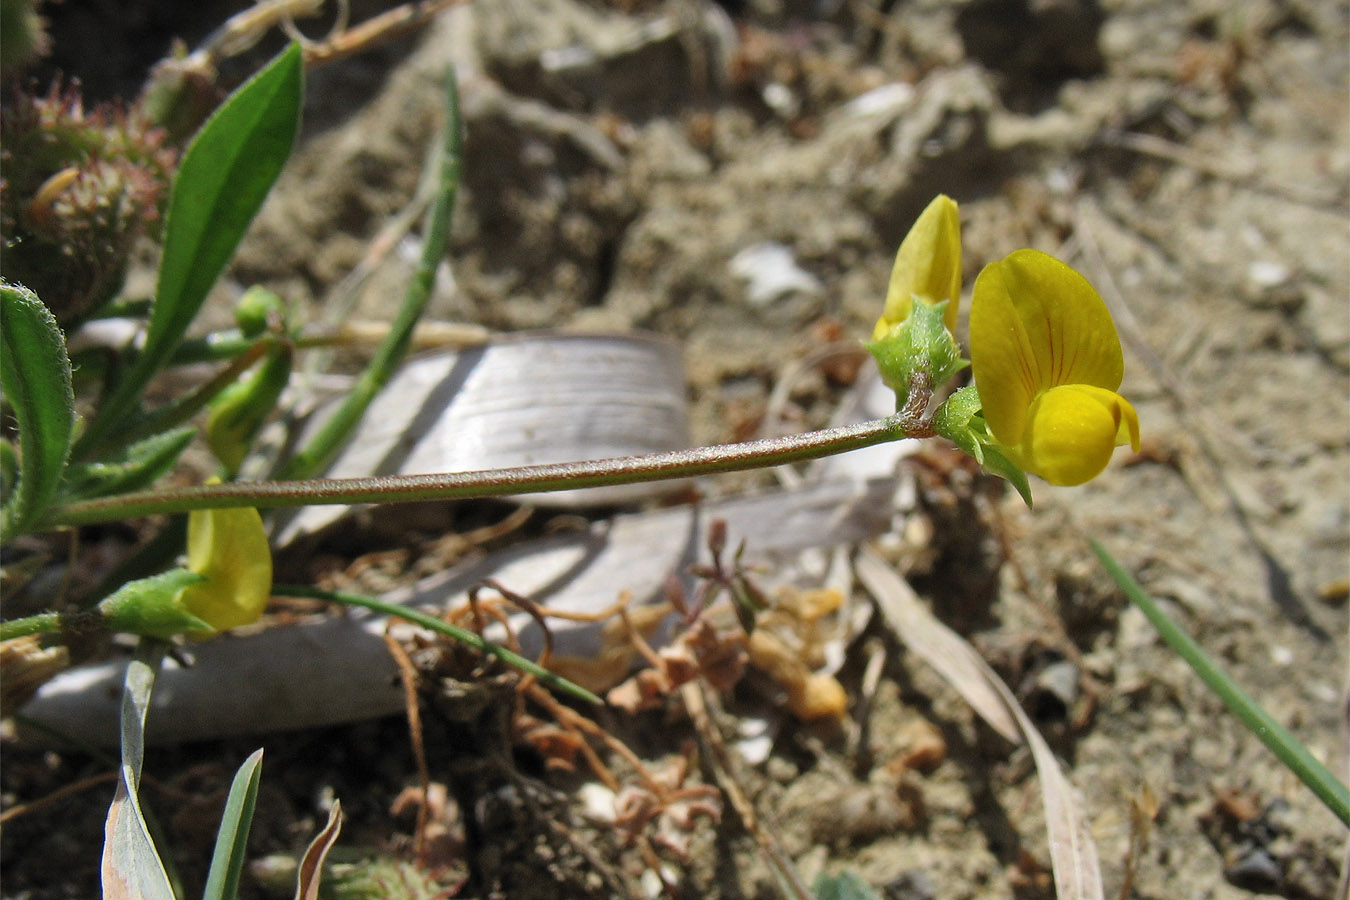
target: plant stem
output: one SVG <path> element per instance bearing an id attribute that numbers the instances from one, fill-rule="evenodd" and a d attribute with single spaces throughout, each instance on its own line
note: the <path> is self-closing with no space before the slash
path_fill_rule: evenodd
<path id="1" fill-rule="evenodd" d="M 1167 616 L 1157 604 L 1099 543 L 1091 541 L 1091 547 L 1109 574 L 1126 595 L 1145 615 L 1172 649 L 1188 663 L 1202 680 L 1244 724 L 1255 735 L 1346 825 L 1350 827 L 1350 791 L 1287 730 L 1271 716 L 1201 649 L 1192 638 Z"/>
<path id="2" fill-rule="evenodd" d="M 906 437 L 931 436 L 931 426 L 901 413 L 882 419 L 798 435 L 637 456 L 456 473 L 290 481 L 239 482 L 150 491 L 77 502 L 51 508 L 42 515 L 37 527 L 48 529 L 199 509 L 244 507 L 264 508 L 466 499 L 646 482 L 762 468 L 832 455 Z"/>
<path id="3" fill-rule="evenodd" d="M 61 630 L 61 615 L 54 612 L 47 612 L 0 623 L 0 641 L 38 634 L 56 633 Z"/>
<path id="4" fill-rule="evenodd" d="M 67 613 L 45 612 L 0 623 L 0 641 L 32 635 L 61 633 L 72 634 L 85 634 L 95 632 L 105 628 L 103 615 L 95 610 L 81 610 Z"/>
<path id="5" fill-rule="evenodd" d="M 290 596 L 322 599 L 343 605 L 361 607 L 392 617 L 400 618 L 445 635 L 499 659 L 506 663 L 538 678 L 540 682 L 597 705 L 604 705 L 598 696 L 502 646 L 486 640 L 479 634 L 447 622 L 437 617 L 410 607 L 389 603 L 367 596 L 294 585 L 274 585 L 271 592 L 275 596 Z"/>

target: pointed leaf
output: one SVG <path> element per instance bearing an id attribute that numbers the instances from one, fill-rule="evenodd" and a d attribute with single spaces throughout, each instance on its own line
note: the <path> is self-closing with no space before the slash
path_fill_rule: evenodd
<path id="1" fill-rule="evenodd" d="M 68 467 L 60 491 L 66 499 L 74 501 L 145 489 L 169 471 L 196 434 L 196 428 L 184 427 L 153 436 L 123 449 L 112 458 L 89 463 L 78 463 Z"/>
<path id="2" fill-rule="evenodd" d="M 128 667 L 125 678 L 121 717 L 122 766 L 116 794 L 107 816 L 101 871 L 104 900 L 176 900 L 163 865 L 151 839 L 138 799 L 138 788 L 142 762 L 144 726 L 156 669 L 141 659 L 134 659 Z"/>
<path id="3" fill-rule="evenodd" d="M 80 445 L 80 450 L 99 446 L 134 407 L 145 384 L 168 360 L 265 199 L 291 151 L 298 130 L 303 92 L 303 63 L 300 45 L 293 43 L 271 63 L 232 94 L 205 123 L 188 148 L 176 175 L 165 224 L 163 255 L 144 348 L 131 369 L 121 379 Z"/>
<path id="4" fill-rule="evenodd" d="M 74 423 L 74 405 L 70 366 L 62 333 L 50 311 L 32 292 L 20 286 L 0 282 L 0 388 L 13 409 L 19 432 L 18 482 L 15 491 L 5 501 L 0 529 L 9 538 L 33 520 L 52 498 L 58 486 L 69 455 Z"/>
<path id="5" fill-rule="evenodd" d="M 250 755 L 237 772 L 232 784 L 223 813 L 204 893 L 203 900 L 233 900 L 237 894 L 240 874 L 244 863 L 248 837 L 260 782 L 263 748 Z"/>

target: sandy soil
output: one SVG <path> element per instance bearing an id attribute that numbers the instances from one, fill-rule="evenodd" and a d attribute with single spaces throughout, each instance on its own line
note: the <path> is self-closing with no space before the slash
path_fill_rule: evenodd
<path id="1" fill-rule="evenodd" d="M 940 190 L 961 202 L 968 284 L 983 263 L 1024 245 L 1051 251 L 1079 267 L 1112 306 L 1127 348 L 1125 389 L 1144 422 L 1145 452 L 1121 455 L 1097 482 L 1072 491 L 1036 484 L 1037 506 L 948 485 L 959 514 L 933 501 L 937 560 L 915 580 L 938 614 L 964 633 L 1029 704 L 1086 801 L 1110 896 L 1123 883 L 1132 799 L 1149 789 L 1160 806 L 1133 885 L 1137 898 L 1331 897 L 1346 832 L 1216 701 L 1113 588 L 1088 551 L 1087 537 L 1102 541 L 1241 683 L 1319 756 L 1344 773 L 1347 565 L 1350 560 L 1350 115 L 1349 5 L 1343 2 L 1105 1 L 856 3 L 504 0 L 454 12 L 418 38 L 311 76 L 304 143 L 231 272 L 237 283 L 263 281 L 312 306 L 359 260 L 374 232 L 410 199 L 438 116 L 438 72 L 451 59 L 461 68 L 469 149 L 450 257 L 454 280 L 435 299 L 432 317 L 498 328 L 651 329 L 684 345 L 698 441 L 714 443 L 752 434 L 783 369 L 837 335 L 865 337 L 878 311 L 895 248 L 917 212 Z M 952 690 L 887 637 L 889 654 L 871 715 L 873 769 L 856 771 L 842 730 L 787 729 L 768 761 L 742 773 L 753 800 L 802 873 L 851 866 L 889 898 L 1050 897 L 1038 787 L 1029 760 L 980 723 Z M 268 748 L 255 852 L 293 851 L 315 828 L 327 797 L 341 797 L 352 845 L 406 846 L 412 820 L 390 816 L 390 802 L 417 779 L 401 719 L 153 752 L 146 769 L 175 792 L 156 802 L 190 884 L 208 857 L 213 804 L 231 769 L 260 742 Z M 611 888 L 580 844 L 630 879 L 634 855 L 603 830 L 581 826 L 561 850 L 537 816 L 569 822 L 579 780 L 552 778 L 539 808 L 503 801 L 478 856 L 502 897 L 604 896 Z M 99 828 L 97 790 L 5 826 L 6 897 L 93 896 Z M 744 899 L 779 895 L 751 840 L 729 808 L 720 826 L 697 829 L 679 895 Z M 6 758 L 5 802 L 32 798 L 106 765 L 71 754 Z M 814 284 L 757 297 L 731 263 L 744 248 L 766 240 L 785 246 Z M 676 751 L 687 727 L 655 714 L 608 721 L 648 760 Z M 924 722 L 942 736 L 947 754 L 936 768 L 889 781 L 883 770 Z M 432 720 L 427 737 L 434 778 L 467 778 L 464 725 Z M 804 425 L 824 424 L 844 388 L 815 369 L 793 393 L 791 414 Z M 356 315 L 388 317 L 399 273 L 363 292 Z M 764 713 L 764 696 L 746 687 L 728 698 L 728 717 Z M 1071 689 L 1056 695 L 1042 678 L 1067 660 Z M 862 679 L 862 651 L 840 676 L 855 699 Z"/>

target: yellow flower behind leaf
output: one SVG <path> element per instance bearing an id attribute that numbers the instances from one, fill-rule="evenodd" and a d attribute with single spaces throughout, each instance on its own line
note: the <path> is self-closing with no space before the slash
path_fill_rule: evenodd
<path id="1" fill-rule="evenodd" d="M 923 211 L 904 239 L 898 251 L 892 271 L 883 312 L 874 329 L 872 340 L 881 340 L 896 326 L 909 317 L 916 296 L 930 303 L 950 300 L 943 315 L 948 330 L 954 332 L 957 318 L 961 288 L 961 254 L 958 204 L 946 195 L 939 195 Z"/>
<path id="2" fill-rule="evenodd" d="M 206 580 L 185 587 L 178 600 L 186 610 L 219 631 L 252 623 L 259 618 L 270 595 L 272 580 L 272 563 L 269 546 L 259 513 L 253 508 L 196 510 L 189 514 L 187 541 L 188 569 Z"/>
<path id="3" fill-rule="evenodd" d="M 1118 336 L 1106 306 L 1087 280 L 1069 266 L 1038 250 L 1019 250 L 985 268 L 975 282 L 970 319 L 971 365 L 982 403 L 984 420 L 1012 463 L 1057 485 L 1077 485 L 1092 479 L 1106 467 L 1116 446 L 1128 443 L 1137 451 L 1140 445 L 1139 422 L 1134 408 L 1116 392 L 1123 378 L 1123 358 Z"/>

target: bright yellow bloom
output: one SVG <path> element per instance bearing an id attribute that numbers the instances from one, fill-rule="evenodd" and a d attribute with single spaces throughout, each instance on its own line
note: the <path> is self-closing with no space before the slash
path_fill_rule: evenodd
<path id="1" fill-rule="evenodd" d="M 180 605 L 219 632 L 258 620 L 270 595 L 272 580 L 272 563 L 269 546 L 259 513 L 254 508 L 235 508 L 192 511 L 189 515 L 187 539 L 188 569 L 206 580 L 187 586 L 179 597 Z"/>
<path id="2" fill-rule="evenodd" d="M 971 360 L 986 423 L 1012 463 L 1056 485 L 1076 485 L 1088 481 L 1104 470 L 1116 446 L 1128 443 L 1137 451 L 1140 445 L 1139 422 L 1134 408 L 1116 392 L 1123 378 L 1123 355 L 1111 316 L 1098 294 L 1078 272 L 1045 253 L 1025 248 L 985 267 L 975 282 L 970 319 Z"/>
<path id="3" fill-rule="evenodd" d="M 949 331 L 955 331 L 961 288 L 961 255 L 958 205 L 946 195 L 940 195 L 932 201 L 915 222 L 899 248 L 891 275 L 883 313 L 875 326 L 872 340 L 881 340 L 896 326 L 909 317 L 915 296 L 934 305 L 944 299 L 949 301 L 944 314 L 944 321 Z"/>

